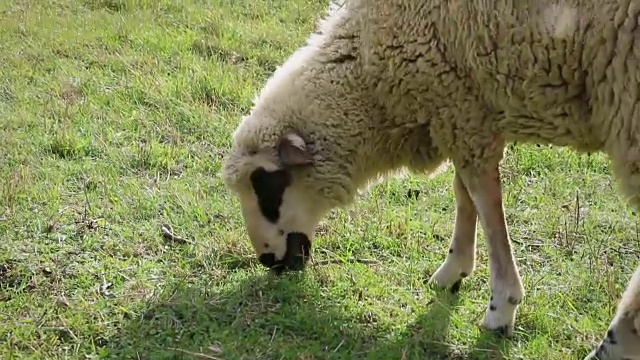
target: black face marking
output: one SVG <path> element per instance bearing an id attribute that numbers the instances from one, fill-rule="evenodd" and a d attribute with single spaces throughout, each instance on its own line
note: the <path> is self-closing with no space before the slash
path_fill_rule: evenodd
<path id="1" fill-rule="evenodd" d="M 512 305 L 519 305 L 521 301 L 521 300 L 511 296 L 508 297 L 508 302 Z"/>
<path id="2" fill-rule="evenodd" d="M 262 214 L 266 219 L 272 223 L 277 223 L 280 216 L 280 207 L 282 203 L 282 198 L 285 190 L 291 183 L 291 175 L 287 170 L 281 169 L 270 172 L 261 167 L 251 173 L 250 178 L 254 191 L 258 199 L 258 203 Z"/>
<path id="3" fill-rule="evenodd" d="M 310 255 L 311 245 L 309 238 L 305 234 L 296 232 L 287 234 L 287 247 L 284 259 L 287 268 L 294 270 L 302 270 L 308 260 Z"/>
<path id="4" fill-rule="evenodd" d="M 298 271 L 303 270 L 310 257 L 311 243 L 307 235 L 302 233 L 293 232 L 287 234 L 286 245 L 287 245 L 286 252 L 282 260 L 276 260 L 273 253 L 268 253 L 260 255 L 259 259 L 262 264 L 272 270 L 277 275 L 281 275 L 285 270 Z"/>

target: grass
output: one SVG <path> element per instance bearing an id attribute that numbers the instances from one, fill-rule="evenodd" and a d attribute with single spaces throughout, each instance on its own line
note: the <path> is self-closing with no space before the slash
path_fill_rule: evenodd
<path id="1" fill-rule="evenodd" d="M 622 202 L 607 159 L 599 154 L 579 155 L 567 149 L 526 146 L 511 147 L 503 166 L 506 212 L 527 294 L 519 313 L 515 338 L 503 341 L 477 327 L 489 297 L 486 246 L 480 231 L 477 273 L 463 284 L 458 297 L 431 289 L 423 283 L 445 258 L 453 226 L 454 206 L 450 170 L 428 181 L 415 177 L 393 179 L 375 187 L 354 206 L 331 213 L 315 245 L 316 258 L 376 258 L 379 264 L 331 263 L 279 278 L 270 277 L 255 259 L 244 230 L 237 203 L 217 175 L 233 129 L 268 76 L 306 37 L 326 5 L 324 0 L 271 1 L 229 0 L 198 1 L 68 0 L 37 1 L 17 0 L 0 3 L 0 180 L 0 359 L 355 359 L 460 359 L 576 359 L 587 353 L 606 330 L 616 302 L 638 260 L 639 242 L 637 219 Z M 162 223 L 168 223 L 189 242 L 167 242 L 159 232 Z"/>

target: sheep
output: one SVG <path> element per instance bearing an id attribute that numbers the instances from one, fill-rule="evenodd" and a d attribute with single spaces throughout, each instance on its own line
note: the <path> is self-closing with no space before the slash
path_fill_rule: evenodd
<path id="1" fill-rule="evenodd" d="M 222 163 L 222 176 L 226 185 L 238 197 L 249 238 L 261 264 L 277 272 L 303 270 L 309 258 L 316 226 L 331 209 L 352 204 L 358 192 L 402 169 L 432 175 L 448 164 L 453 164 L 456 217 L 448 255 L 430 279 L 431 284 L 458 292 L 463 278 L 471 276 L 475 269 L 476 225 L 479 220 L 488 242 L 491 291 L 482 326 L 511 337 L 518 307 L 526 293 L 513 254 L 504 214 L 499 166 L 507 143 L 535 143 L 569 147 L 580 153 L 604 151 L 612 162 L 613 171 L 630 205 L 640 208 L 640 116 L 638 68 L 640 64 L 640 0 L 538 0 L 532 1 L 484 0 L 347 0 L 343 5 L 331 7 L 307 42 L 277 69 L 254 100 L 252 111 L 242 119 L 232 136 L 232 145 Z M 640 358 L 640 264 L 628 283 L 602 342 L 585 359 Z"/>

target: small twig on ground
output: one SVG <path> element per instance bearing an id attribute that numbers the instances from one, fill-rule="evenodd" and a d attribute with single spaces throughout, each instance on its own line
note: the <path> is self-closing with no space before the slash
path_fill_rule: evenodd
<path id="1" fill-rule="evenodd" d="M 333 351 L 333 353 L 336 353 L 343 344 L 344 344 L 345 340 L 343 339 Z"/>
<path id="2" fill-rule="evenodd" d="M 192 356 L 196 358 L 212 360 L 220 360 L 220 358 L 213 356 L 205 354 L 189 351 L 184 349 L 174 348 L 167 348 L 170 350 L 183 353 Z"/>
<path id="3" fill-rule="evenodd" d="M 167 240 L 179 243 L 189 243 L 190 241 L 180 236 L 174 234 L 172 226 L 168 224 L 162 224 L 161 226 L 161 230 L 163 238 Z"/>
<path id="4" fill-rule="evenodd" d="M 352 258 L 349 258 L 345 259 L 326 259 L 313 261 L 313 264 L 316 265 L 339 264 L 344 263 L 353 263 L 374 264 L 378 264 L 381 262 L 376 259 L 364 259 Z"/>

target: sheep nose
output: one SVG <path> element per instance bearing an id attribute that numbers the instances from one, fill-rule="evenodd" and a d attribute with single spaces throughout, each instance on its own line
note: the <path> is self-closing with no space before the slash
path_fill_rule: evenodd
<path id="1" fill-rule="evenodd" d="M 261 264 L 268 268 L 269 268 L 273 267 L 276 263 L 275 253 L 264 253 L 259 256 L 259 260 Z"/>
<path id="2" fill-rule="evenodd" d="M 306 234 L 295 232 L 287 234 L 287 248 L 284 260 L 287 269 L 298 271 L 303 269 L 309 258 L 311 246 L 310 240 Z"/>

